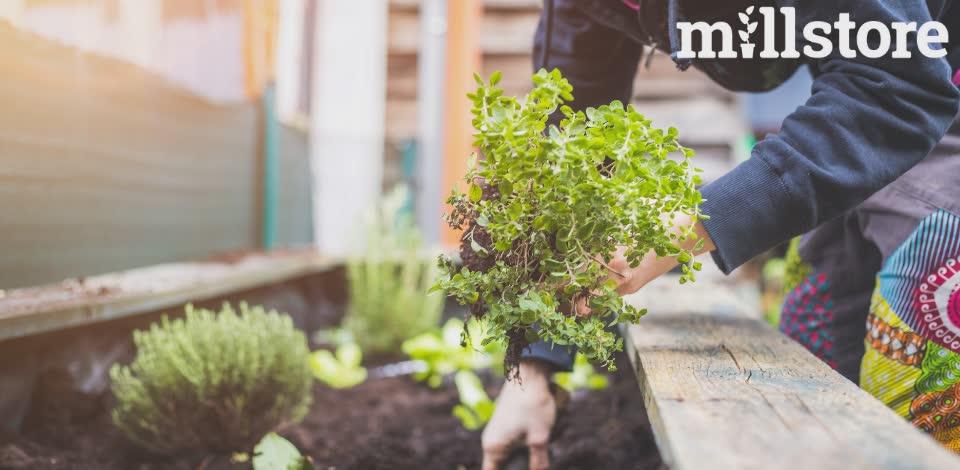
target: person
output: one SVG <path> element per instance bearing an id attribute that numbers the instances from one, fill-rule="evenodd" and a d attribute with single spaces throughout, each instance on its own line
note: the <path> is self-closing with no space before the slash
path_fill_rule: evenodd
<path id="1" fill-rule="evenodd" d="M 680 59 L 676 24 L 681 21 L 725 21 L 738 26 L 738 13 L 759 2 L 743 0 L 546 0 L 534 46 L 534 68 L 558 68 L 574 87 L 574 110 L 631 99 L 633 79 L 647 46 L 668 52 L 681 69 L 692 65 L 723 86 L 734 91 L 764 91 L 783 83 L 802 64 L 814 73 L 811 97 L 784 121 L 780 132 L 756 144 L 749 159 L 704 187 L 702 211 L 711 218 L 696 223 L 696 230 L 721 271 L 727 273 L 762 252 L 805 233 L 793 246 L 790 280 L 794 286 L 784 302 L 780 329 L 948 447 L 960 452 L 960 174 L 960 124 L 954 124 L 960 99 L 960 50 L 947 43 L 944 59 L 920 55 L 915 37 L 908 41 L 911 59 L 845 57 L 836 51 L 824 59 Z M 548 382 L 551 372 L 570 367 L 572 351 L 539 342 L 527 350 L 519 368 L 520 381 L 507 382 L 499 395 L 496 410 L 482 437 L 484 470 L 499 468 L 516 444 L 529 446 L 530 469 L 548 468 L 547 443 L 557 412 Z M 960 10 L 952 0 L 764 0 L 758 6 L 795 7 L 798 28 L 813 21 L 833 22 L 846 12 L 857 24 L 942 21 L 950 32 L 959 32 Z M 615 276 L 620 294 L 632 293 L 676 265 L 676 261 L 649 254 L 633 269 L 619 255 L 609 267 L 626 275 Z M 674 226 L 686 227 L 693 221 L 682 215 Z"/>

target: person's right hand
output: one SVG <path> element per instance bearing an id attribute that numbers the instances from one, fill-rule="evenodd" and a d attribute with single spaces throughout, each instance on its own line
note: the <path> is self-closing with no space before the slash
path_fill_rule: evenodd
<path id="1" fill-rule="evenodd" d="M 482 470 L 496 470 L 505 462 L 515 444 L 525 444 L 529 449 L 529 470 L 544 470 L 549 468 L 548 445 L 550 435 L 557 413 L 556 402 L 550 388 L 550 367 L 539 361 L 522 360 L 519 366 L 520 381 L 506 381 L 497 400 L 494 414 L 482 434 L 483 460 Z"/>

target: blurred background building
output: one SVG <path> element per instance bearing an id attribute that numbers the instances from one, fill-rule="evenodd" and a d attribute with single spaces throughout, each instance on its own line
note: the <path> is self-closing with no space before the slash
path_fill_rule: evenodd
<path id="1" fill-rule="evenodd" d="M 34 0 L 2 0 L 0 12 L 0 188 L 0 290 L 146 265 L 206 257 L 221 253 L 314 244 L 325 253 L 340 257 L 355 248 L 362 217 L 387 188 L 402 182 L 414 189 L 409 204 L 430 244 L 456 239 L 441 228 L 442 200 L 463 169 L 470 148 L 469 109 L 466 97 L 475 70 L 485 76 L 500 69 L 507 94 L 524 94 L 530 86 L 532 39 L 541 9 L 541 0 Z M 696 149 L 708 180 L 716 177 L 747 156 L 754 134 L 776 131 L 782 118 L 808 94 L 809 84 L 799 79 L 787 92 L 745 97 L 722 90 L 696 71 L 679 72 L 665 55 L 659 54 L 637 73 L 634 102 L 658 127 L 677 126 L 686 145 Z"/>

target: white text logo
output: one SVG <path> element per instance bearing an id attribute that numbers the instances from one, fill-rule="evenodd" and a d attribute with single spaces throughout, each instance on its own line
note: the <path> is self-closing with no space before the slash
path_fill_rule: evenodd
<path id="1" fill-rule="evenodd" d="M 802 57 L 821 59 L 833 54 L 835 49 L 845 58 L 879 58 L 887 56 L 897 59 L 908 59 L 913 56 L 909 46 L 911 36 L 915 35 L 916 47 L 922 55 L 931 58 L 942 58 L 948 54 L 943 45 L 949 42 L 949 33 L 944 24 L 936 21 L 927 22 L 920 25 L 916 22 L 895 22 L 890 25 L 876 21 L 870 21 L 859 25 L 851 20 L 848 13 L 840 14 L 837 22 L 813 21 L 803 27 L 802 34 L 805 45 L 798 51 L 796 13 L 794 7 L 785 7 L 778 10 L 772 7 L 749 8 L 738 14 L 742 25 L 737 31 L 740 41 L 739 50 L 734 48 L 734 28 L 726 22 L 709 23 L 703 22 L 678 22 L 677 27 L 680 33 L 681 50 L 677 52 L 680 59 L 719 59 L 752 58 L 756 55 L 762 59 L 798 59 Z M 783 50 L 777 50 L 778 26 L 783 28 Z M 753 16 L 755 12 L 763 17 L 764 29 L 758 32 L 758 24 Z M 694 33 L 700 36 L 700 51 L 693 50 Z M 829 37 L 836 33 L 839 44 L 834 44 Z M 757 32 L 762 34 L 762 41 L 753 41 Z M 715 50 L 718 33 L 720 50 Z M 762 44 L 763 49 L 756 53 L 757 44 Z"/>

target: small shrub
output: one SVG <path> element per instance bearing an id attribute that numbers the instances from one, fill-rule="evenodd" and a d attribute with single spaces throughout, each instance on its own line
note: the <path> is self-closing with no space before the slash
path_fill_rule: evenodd
<path id="1" fill-rule="evenodd" d="M 421 237 L 409 217 L 399 216 L 399 211 L 407 196 L 406 188 L 399 187 L 384 199 L 370 223 L 365 256 L 349 260 L 347 266 L 349 305 L 342 327 L 367 355 L 397 352 L 405 339 L 430 330 L 438 324 L 444 301 L 443 295 L 428 295 L 427 291 L 437 275 L 436 265 L 423 253 Z"/>
<path id="2" fill-rule="evenodd" d="M 239 315 L 226 303 L 220 313 L 186 306 L 186 318 L 173 320 L 165 318 L 147 331 L 134 331 L 137 356 L 129 366 L 114 365 L 110 372 L 113 392 L 117 402 L 112 414 L 114 423 L 135 443 L 151 451 L 162 454 L 195 451 L 248 451 L 266 434 L 284 423 L 299 421 L 307 413 L 311 400 L 312 375 L 308 364 L 309 354 L 305 335 L 294 327 L 288 316 L 241 304 Z"/>

